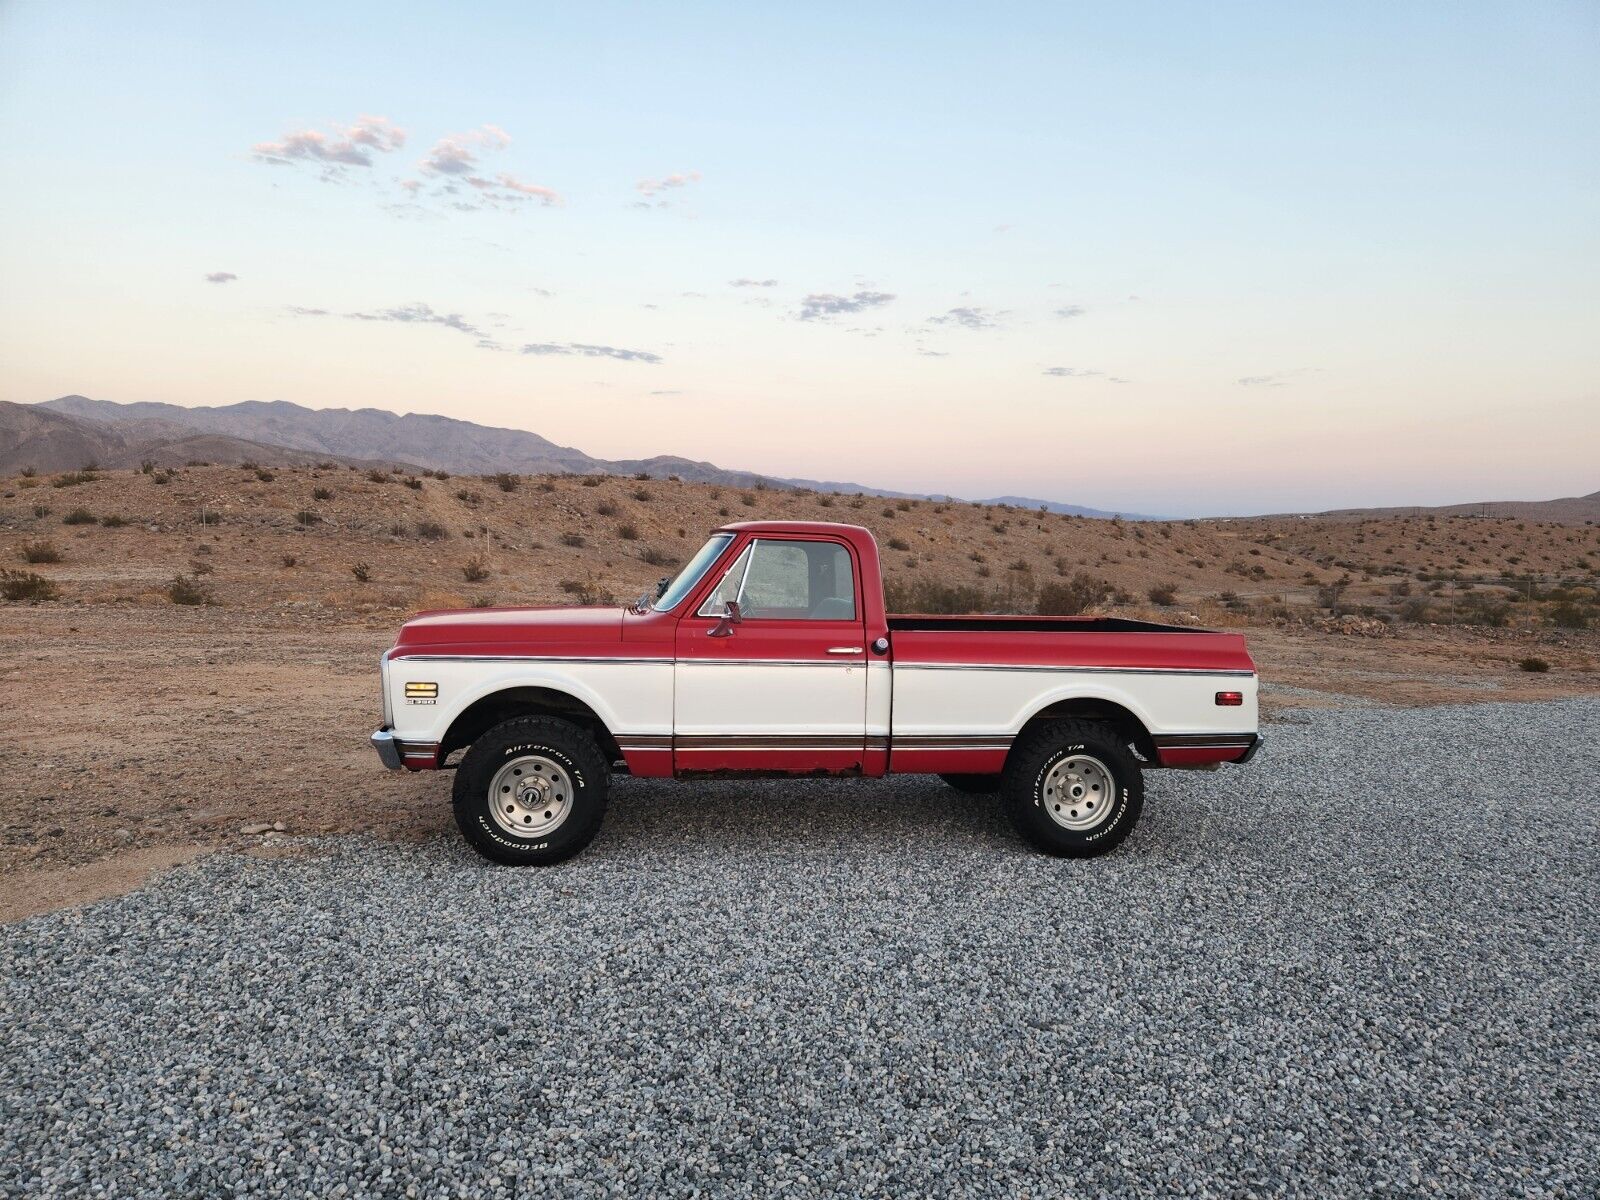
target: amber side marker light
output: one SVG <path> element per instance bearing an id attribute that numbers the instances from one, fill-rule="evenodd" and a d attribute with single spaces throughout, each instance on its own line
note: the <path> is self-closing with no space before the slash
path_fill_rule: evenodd
<path id="1" fill-rule="evenodd" d="M 1220 706 L 1243 706 L 1243 693 L 1235 691 L 1223 691 L 1215 693 L 1215 705 Z"/>

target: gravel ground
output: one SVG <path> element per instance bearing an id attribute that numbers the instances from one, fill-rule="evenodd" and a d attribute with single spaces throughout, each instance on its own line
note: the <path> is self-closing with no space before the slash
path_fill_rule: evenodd
<path id="1" fill-rule="evenodd" d="M 1268 750 L 1246 771 L 1157 774 L 1141 828 L 1110 859 L 1055 862 L 1023 850 L 988 805 L 930 782 L 678 785 L 624 781 L 601 839 L 579 860 L 550 871 L 489 868 L 452 840 L 403 847 L 350 838 L 313 843 L 305 860 L 208 859 L 125 898 L 0 929 L 0 1191 L 8 1195 L 459 1195 L 782 1194 L 1595 1196 L 1600 1180 L 1597 924 L 1600 700 L 1533 705 L 1326 711 L 1271 729 Z"/>

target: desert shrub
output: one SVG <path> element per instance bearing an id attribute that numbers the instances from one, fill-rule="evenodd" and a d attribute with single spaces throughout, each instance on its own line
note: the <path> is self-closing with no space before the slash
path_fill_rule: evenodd
<path id="1" fill-rule="evenodd" d="M 64 473 L 52 480 L 52 487 L 62 488 L 95 482 L 100 478 L 93 470 L 80 470 L 80 471 Z"/>
<path id="2" fill-rule="evenodd" d="M 1557 626 L 1574 629 L 1587 629 L 1591 620 L 1591 610 L 1579 604 L 1570 602 L 1563 602 L 1553 606 L 1549 611 L 1550 620 Z"/>
<path id="3" fill-rule="evenodd" d="M 114 514 L 104 516 L 100 519 L 100 523 L 103 527 L 110 528 L 121 528 L 127 526 L 129 523 L 126 518 Z"/>
<path id="4" fill-rule="evenodd" d="M 191 574 L 197 576 L 208 575 L 214 573 L 214 568 L 210 563 L 198 558 L 191 560 Z"/>
<path id="5" fill-rule="evenodd" d="M 823 495 L 818 497 L 817 502 L 820 507 L 828 508 L 833 507 L 835 502 L 833 497 L 828 495 Z"/>
<path id="6" fill-rule="evenodd" d="M 1521 659 L 1518 664 L 1520 670 L 1530 673 L 1544 673 L 1550 671 L 1551 665 L 1548 661 L 1538 657 L 1530 656 Z"/>
<path id="7" fill-rule="evenodd" d="M 889 611 L 904 613 L 945 614 L 975 613 L 992 611 L 989 600 L 983 590 L 975 586 L 951 584 L 934 579 L 917 577 L 908 580 L 893 578 L 885 581 L 885 602 Z"/>
<path id="8" fill-rule="evenodd" d="M 980 564 L 975 569 L 975 574 L 980 578 L 989 578 L 992 574 L 991 568 L 985 564 Z"/>
<path id="9" fill-rule="evenodd" d="M 297 556 L 293 554 L 285 554 L 281 556 L 282 565 L 286 568 L 292 568 L 296 566 L 298 561 Z"/>
<path id="10" fill-rule="evenodd" d="M 475 555 L 462 565 L 461 570 L 465 580 L 469 582 L 480 582 L 489 578 L 490 572 L 487 560 L 481 555 Z"/>
<path id="11" fill-rule="evenodd" d="M 647 564 L 658 567 L 674 565 L 677 561 L 676 557 L 668 551 L 659 548 L 646 546 L 639 551 L 639 558 Z"/>
<path id="12" fill-rule="evenodd" d="M 896 509 L 903 512 L 912 510 L 913 504 L 910 500 L 903 499 L 896 502 Z"/>
<path id="13" fill-rule="evenodd" d="M 1399 607 L 1399 615 L 1401 620 L 1413 623 L 1425 623 L 1432 619 L 1433 615 L 1432 607 L 1427 599 L 1419 597 L 1408 600 Z"/>
<path id="14" fill-rule="evenodd" d="M 176 474 L 174 470 L 169 469 L 153 473 L 150 477 L 153 484 L 160 486 L 168 485 Z"/>
<path id="15" fill-rule="evenodd" d="M 368 582 L 371 577 L 371 565 L 364 561 L 359 561 L 351 566 L 350 570 L 355 579 L 361 582 Z"/>
<path id="16" fill-rule="evenodd" d="M 603 500 L 597 504 L 595 512 L 599 515 L 609 517 L 614 516 L 618 513 L 618 508 L 616 504 L 609 500 Z"/>
<path id="17" fill-rule="evenodd" d="M 754 494 L 746 493 L 741 495 L 740 500 L 741 504 L 747 507 L 754 507 L 757 503 L 757 498 Z"/>
<path id="18" fill-rule="evenodd" d="M 219 524 L 221 519 L 220 514 L 215 511 L 202 505 L 197 514 L 197 522 L 203 526 L 210 526 Z"/>
<path id="19" fill-rule="evenodd" d="M 313 499 L 317 501 L 327 501 L 332 499 L 334 495 L 332 489 L 324 486 L 319 486 L 313 489 L 312 494 Z"/>
<path id="20" fill-rule="evenodd" d="M 456 492 L 456 498 L 465 505 L 470 508 L 474 508 L 479 507 L 482 503 L 482 496 L 478 492 L 465 489 L 461 489 Z"/>
<path id="21" fill-rule="evenodd" d="M 442 540 L 448 537 L 448 532 L 443 524 L 433 521 L 419 521 L 415 527 L 415 534 L 421 539 L 431 541 Z"/>
<path id="22" fill-rule="evenodd" d="M 60 590 L 53 581 L 34 572 L 15 570 L 0 570 L 0 593 L 6 601 L 35 603 L 57 599 Z"/>
<path id="23" fill-rule="evenodd" d="M 321 515 L 313 510 L 301 509 L 295 515 L 295 520 L 300 527 L 304 528 L 319 524 L 322 520 Z"/>
<path id="24" fill-rule="evenodd" d="M 26 478 L 34 478 L 37 474 L 37 468 L 30 465 L 22 468 L 20 472 L 21 477 Z"/>
<path id="25" fill-rule="evenodd" d="M 41 540 L 29 543 L 24 543 L 21 547 L 21 556 L 26 563 L 37 564 L 58 563 L 62 561 L 62 557 L 58 549 L 49 541 Z"/>
<path id="26" fill-rule="evenodd" d="M 580 481 L 582 486 L 591 488 L 600 486 L 604 482 L 604 477 L 599 475 L 586 475 Z"/>
<path id="27" fill-rule="evenodd" d="M 536 490 L 542 493 L 551 493 L 556 490 L 556 486 L 554 482 L 547 479 L 542 479 L 536 486 Z"/>
<path id="28" fill-rule="evenodd" d="M 188 606 L 207 605 L 213 603 L 213 593 L 209 585 L 189 575 L 180 574 L 173 577 L 166 587 L 166 594 L 173 604 Z"/>
<path id="29" fill-rule="evenodd" d="M 651 501 L 652 495 L 648 489 L 641 487 L 633 490 L 631 494 L 634 500 L 643 503 L 647 503 Z"/>
<path id="30" fill-rule="evenodd" d="M 240 462 L 241 469 L 248 471 L 254 471 L 259 469 L 259 465 L 255 460 L 247 459 Z"/>
<path id="31" fill-rule="evenodd" d="M 632 478 L 638 481 L 648 481 L 651 477 L 648 471 L 641 470 L 633 474 Z"/>
<path id="32" fill-rule="evenodd" d="M 80 507 L 74 509 L 63 517 L 63 524 L 70 525 L 89 525 L 97 523 L 97 518 L 86 509 Z"/>
<path id="33" fill-rule="evenodd" d="M 43 518 L 48 516 L 52 510 L 48 505 L 40 504 L 35 504 L 32 509 L 33 516 L 36 518 Z"/>
<path id="34" fill-rule="evenodd" d="M 515 492 L 520 486 L 520 478 L 514 474 L 502 472 L 493 476 L 494 481 L 499 490 L 508 493 Z"/>
<path id="35" fill-rule="evenodd" d="M 636 541 L 639 537 L 639 532 L 636 526 L 630 523 L 625 523 L 617 528 L 617 535 L 621 540 L 628 541 Z"/>
<path id="36" fill-rule="evenodd" d="M 274 481 L 276 477 L 274 473 L 268 470 L 262 468 L 258 468 L 253 472 L 257 481 L 265 483 L 269 483 Z"/>
<path id="37" fill-rule="evenodd" d="M 1177 582 L 1157 584 L 1147 590 L 1147 597 L 1152 603 L 1163 606 L 1170 606 L 1176 603 Z"/>
<path id="38" fill-rule="evenodd" d="M 389 528 L 389 532 L 394 536 L 398 538 L 404 538 L 410 535 L 411 529 L 405 522 L 393 522 Z"/>
<path id="39" fill-rule="evenodd" d="M 407 476 L 403 481 L 405 486 L 413 490 L 422 490 L 423 486 L 421 478 L 416 476 Z"/>
<path id="40" fill-rule="evenodd" d="M 1103 580 L 1080 570 L 1068 579 L 1048 582 L 1041 586 L 1038 592 L 1035 611 L 1041 615 L 1080 615 L 1110 599 L 1114 592 L 1113 585 Z"/>
<path id="41" fill-rule="evenodd" d="M 583 581 L 573 580 L 564 580 L 560 582 L 560 587 L 562 591 L 568 594 L 579 594 L 584 590 L 586 585 Z"/>
<path id="42" fill-rule="evenodd" d="M 477 609 L 483 609 L 492 607 L 494 602 L 492 598 L 487 596 L 477 596 L 471 602 L 471 607 Z"/>
<path id="43" fill-rule="evenodd" d="M 889 538 L 887 544 L 889 549 L 896 551 L 908 551 L 910 548 L 910 543 L 903 538 L 897 536 Z"/>
<path id="44" fill-rule="evenodd" d="M 592 578 L 578 583 L 577 591 L 573 592 L 579 603 L 586 606 L 603 605 L 612 605 L 616 603 L 614 595 L 607 589 L 600 585 Z M 563 586 L 565 591 L 565 582 Z"/>
<path id="45" fill-rule="evenodd" d="M 559 540 L 563 545 L 574 548 L 582 548 L 585 544 L 585 537 L 580 533 L 568 531 L 561 534 Z"/>
<path id="46" fill-rule="evenodd" d="M 154 473 L 155 469 L 155 464 L 152 460 L 146 459 L 141 461 L 139 470 L 142 474 L 149 475 Z"/>
<path id="47" fill-rule="evenodd" d="M 382 470 L 374 468 L 367 472 L 366 477 L 369 481 L 380 484 L 388 482 L 390 477 L 388 473 Z"/>

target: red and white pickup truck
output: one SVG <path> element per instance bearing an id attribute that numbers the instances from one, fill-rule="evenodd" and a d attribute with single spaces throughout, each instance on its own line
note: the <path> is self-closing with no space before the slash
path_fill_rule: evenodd
<path id="1" fill-rule="evenodd" d="M 417 771 L 456 765 L 453 795 L 457 824 L 471 845 L 490 859 L 513 864 L 553 864 L 581 851 L 599 831 L 613 773 L 644 777 L 841 776 L 930 773 L 967 792 L 997 792 L 1019 834 L 1044 852 L 1075 857 L 1104 853 L 1127 837 L 1143 809 L 1143 769 L 1246 763 L 1258 750 L 1256 669 L 1240 635 L 1102 617 L 903 616 L 886 613 L 876 542 L 864 527 L 812 522 L 747 522 L 719 528 L 679 573 L 630 607 L 537 608 L 435 612 L 409 620 L 382 659 L 384 725 L 371 738 L 386 767 Z"/>

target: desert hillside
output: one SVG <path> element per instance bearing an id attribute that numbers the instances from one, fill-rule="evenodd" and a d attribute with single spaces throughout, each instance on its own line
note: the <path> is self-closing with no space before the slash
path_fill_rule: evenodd
<path id="1" fill-rule="evenodd" d="M 1508 519 L 1437 517 L 1349 520 L 1278 519 L 1154 522 L 1105 521 L 1009 507 L 588 475 L 452 477 L 325 464 L 306 467 L 210 466 L 15 476 L 5 481 L 0 506 L 0 554 L 68 602 L 167 604 L 174 594 L 235 608 L 321 608 L 336 612 L 478 604 L 535 604 L 631 598 L 676 568 L 717 524 L 757 517 L 845 521 L 869 527 L 881 543 L 893 608 L 931 611 L 1142 611 L 1169 619 L 1232 623 L 1321 620 L 1352 613 L 1377 621 L 1582 630 L 1593 622 L 1600 571 L 1600 528 Z"/>

